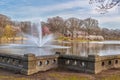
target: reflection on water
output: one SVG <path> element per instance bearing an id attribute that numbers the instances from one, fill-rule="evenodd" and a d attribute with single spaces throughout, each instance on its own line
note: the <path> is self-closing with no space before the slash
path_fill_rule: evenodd
<path id="1" fill-rule="evenodd" d="M 111 55 L 120 54 L 120 41 L 104 41 L 100 42 L 84 42 L 78 43 L 74 42 L 70 43 L 72 42 L 62 42 L 58 43 L 57 41 L 57 43 L 55 42 L 51 43 L 54 45 L 69 46 L 72 48 L 64 47 L 64 49 L 62 49 L 63 47 L 62 48 L 59 46 L 51 46 L 51 49 L 50 46 L 45 45 L 45 47 L 39 48 L 35 46 L 34 46 L 31 44 L 27 45 L 29 44 L 26 45 L 25 43 L 25 45 L 21 44 L 23 45 L 10 44 L 10 45 L 8 44 L 4 45 L 6 44 L 1 44 L 0 47 L 0 53 L 5 53 L 18 54 L 22 55 L 28 53 L 33 53 L 37 56 L 42 55 L 51 55 L 55 54 L 56 51 L 64 52 L 67 55 L 85 56 L 87 57 L 89 55 L 98 55 L 102 56 L 107 55 Z"/>
<path id="2" fill-rule="evenodd" d="M 83 56 L 94 55 L 98 55 L 102 56 L 107 55 L 111 55 L 120 54 L 120 41 L 104 41 L 102 42 L 85 42 L 81 43 L 83 42 L 79 43 L 74 43 L 76 42 L 70 43 L 65 43 L 67 42 L 63 43 L 65 42 L 61 43 L 58 43 L 65 46 L 71 46 L 71 48 L 67 50 L 66 54 L 69 55 Z"/>
<path id="3" fill-rule="evenodd" d="M 22 44 L 15 42 L 14 44 L 10 43 L 4 43 L 0 44 L 0 53 L 13 54 L 22 55 L 30 53 L 36 54 L 34 55 L 38 56 L 53 55 L 57 52 L 53 49 L 59 49 L 57 48 L 61 49 L 64 48 L 65 49 L 70 47 L 55 45 L 47 45 L 47 44 L 41 47 L 37 46 L 36 44 L 26 43 Z"/>
<path id="4" fill-rule="evenodd" d="M 47 48 L 43 48 L 31 47 L 22 47 L 24 48 L 21 47 L 17 48 L 19 47 L 15 48 L 11 47 L 12 48 L 5 47 L 7 48 L 0 48 L 0 53 L 4 53 L 11 54 L 23 55 L 29 53 L 33 53 L 37 56 L 48 55 L 52 55 L 56 53 L 52 50 L 54 49 Z"/>
<path id="5" fill-rule="evenodd" d="M 13 54 L 22 55 L 26 54 L 31 53 L 35 54 L 37 56 L 50 55 L 54 55 L 55 53 L 55 52 L 52 48 L 46 47 L 37 47 L 37 45 L 29 43 L 28 44 L 25 40 L 22 44 L 21 41 L 15 41 L 14 43 L 9 41 L 10 42 L 5 43 L 1 43 L 0 46 L 0 53 Z"/>

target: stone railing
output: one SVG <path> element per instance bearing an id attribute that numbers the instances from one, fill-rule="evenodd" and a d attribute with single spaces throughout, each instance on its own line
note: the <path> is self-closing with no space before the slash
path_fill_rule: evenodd
<path id="1" fill-rule="evenodd" d="M 21 56 L 21 55 L 5 54 L 1 54 L 0 52 L 0 67 L 11 70 L 13 70 L 22 74 L 29 75 L 36 73 L 40 71 L 44 71 L 54 68 L 58 67 L 59 68 L 63 68 L 61 69 L 66 68 L 72 70 L 74 70 L 87 73 L 93 73 L 95 74 L 101 72 L 103 70 L 105 70 L 113 68 L 120 68 L 120 55 L 103 56 L 93 55 L 88 55 L 88 57 L 84 57 L 69 55 L 62 55 L 59 53 L 58 53 L 54 55 L 39 56 L 35 56 L 35 54 L 25 54 Z"/>
<path id="2" fill-rule="evenodd" d="M 113 68 L 120 68 L 120 55 L 110 55 L 106 56 L 99 56 L 95 57 L 95 73 L 98 73 L 104 70 L 110 69 Z"/>
<path id="3" fill-rule="evenodd" d="M 52 68 L 57 68 L 58 64 L 57 66 L 58 62 L 58 55 L 53 55 L 55 56 L 44 56 L 40 57 L 42 56 L 38 57 L 37 58 L 37 70 L 41 71 L 45 71 Z"/>
<path id="4" fill-rule="evenodd" d="M 59 68 L 66 68 L 72 70 L 76 70 L 82 72 L 89 73 L 93 73 L 95 74 L 101 72 L 103 70 L 111 69 L 112 68 L 120 68 L 120 55 L 105 56 L 101 56 L 95 55 L 97 56 L 93 55 L 89 55 L 88 57 L 81 57 L 75 56 L 71 55 L 73 56 L 67 55 L 60 55 L 59 59 L 58 60 Z"/>
<path id="5" fill-rule="evenodd" d="M 0 67 L 5 68 L 11 70 L 17 71 L 17 72 L 21 70 L 23 67 L 23 58 L 22 60 L 23 56 L 18 55 L 14 55 L 10 54 L 12 55 L 5 54 L 1 54 L 0 52 Z"/>
<path id="6" fill-rule="evenodd" d="M 40 71 L 44 71 L 48 70 L 52 68 L 56 68 L 57 67 L 57 63 L 58 55 L 44 56 L 36 56 L 33 54 L 26 54 L 22 56 L 18 55 L 8 54 L 1 54 L 0 52 L 0 67 L 7 69 L 16 71 L 26 75 L 29 75 Z"/>

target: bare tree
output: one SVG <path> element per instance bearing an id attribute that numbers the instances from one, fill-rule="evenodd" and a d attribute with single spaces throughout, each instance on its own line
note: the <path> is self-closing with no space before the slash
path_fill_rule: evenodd
<path id="1" fill-rule="evenodd" d="M 31 22 L 29 21 L 25 21 L 20 23 L 21 29 L 24 33 L 29 34 L 31 33 Z"/>
<path id="2" fill-rule="evenodd" d="M 6 25 L 10 23 L 10 18 L 2 14 L 0 14 L 0 27 L 4 28 Z"/>
<path id="3" fill-rule="evenodd" d="M 84 24 L 87 34 L 88 32 L 88 36 L 91 34 L 95 34 L 95 30 L 96 32 L 98 28 L 99 29 L 98 25 L 98 21 L 94 19 L 90 18 L 88 18 L 84 20 Z"/>
<path id="4" fill-rule="evenodd" d="M 111 9 L 116 6 L 120 6 L 120 0 L 89 0 L 89 4 L 95 4 L 96 6 L 96 10 L 102 14 L 106 14 L 104 13 L 108 12 L 109 9 Z"/>
<path id="5" fill-rule="evenodd" d="M 83 24 L 82 23 L 83 21 L 79 19 L 75 18 L 70 18 L 66 20 L 66 26 L 69 32 L 71 33 L 72 37 L 72 38 L 77 37 L 77 30 L 78 32 Z"/>
<path id="6" fill-rule="evenodd" d="M 55 32 L 63 33 L 63 30 L 65 26 L 64 25 L 64 19 L 62 17 L 56 16 L 58 17 L 49 18 L 47 22 L 48 26 L 50 30 L 50 31 Z"/>

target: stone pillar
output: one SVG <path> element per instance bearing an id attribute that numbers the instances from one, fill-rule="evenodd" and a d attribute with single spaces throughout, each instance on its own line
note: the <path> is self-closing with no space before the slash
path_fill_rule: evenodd
<path id="1" fill-rule="evenodd" d="M 26 75 L 30 75 L 37 72 L 36 69 L 36 59 L 35 54 L 28 53 L 30 54 L 24 54 L 23 61 L 23 70 L 22 68 L 21 73 Z"/>
<path id="2" fill-rule="evenodd" d="M 88 59 L 89 61 L 87 65 L 89 65 L 87 67 L 87 71 L 88 73 L 92 73 L 96 74 L 100 72 L 101 72 L 101 65 L 100 56 L 98 55 L 88 55 Z"/>

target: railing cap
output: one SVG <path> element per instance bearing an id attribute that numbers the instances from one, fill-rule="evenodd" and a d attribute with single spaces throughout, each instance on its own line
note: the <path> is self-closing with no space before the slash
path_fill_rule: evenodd
<path id="1" fill-rule="evenodd" d="M 35 54 L 31 53 L 28 53 L 23 55 L 26 57 L 35 57 Z"/>

